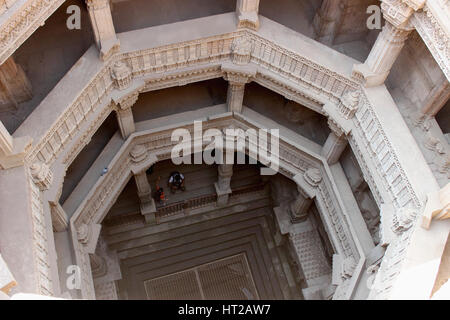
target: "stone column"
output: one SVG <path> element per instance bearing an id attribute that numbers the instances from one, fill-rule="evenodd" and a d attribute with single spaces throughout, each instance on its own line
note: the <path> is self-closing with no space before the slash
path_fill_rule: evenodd
<path id="1" fill-rule="evenodd" d="M 100 56 L 102 60 L 108 59 L 113 53 L 118 52 L 120 45 L 119 40 L 117 39 L 113 23 L 110 6 L 109 4 L 109 0 L 86 0 L 86 2 L 92 26 L 94 33 L 96 44 L 100 51 Z"/>
<path id="2" fill-rule="evenodd" d="M 328 45 L 332 45 L 338 28 L 339 27 L 342 10 L 342 0 L 324 0 L 321 6 L 314 17 L 313 24 L 316 34 L 316 39 L 319 41 Z"/>
<path id="3" fill-rule="evenodd" d="M 333 130 L 329 135 L 322 149 L 322 154 L 326 159 L 328 164 L 332 165 L 339 161 L 340 156 L 345 149 L 347 145 L 347 140 L 343 134 L 339 136 Z"/>
<path id="4" fill-rule="evenodd" d="M 222 206 L 227 204 L 229 196 L 232 191 L 230 185 L 231 178 L 233 173 L 233 164 L 218 164 L 218 181 L 214 184 L 217 195 L 217 205 Z"/>
<path id="5" fill-rule="evenodd" d="M 17 109 L 18 103 L 19 103 L 32 99 L 32 89 L 31 84 L 23 70 L 19 65 L 15 63 L 14 59 L 10 56 L 0 67 L 0 111 L 12 110 Z"/>
<path id="6" fill-rule="evenodd" d="M 138 191 L 138 195 L 140 200 L 140 207 L 141 213 L 145 218 L 146 223 L 154 223 L 156 220 L 155 216 L 156 210 L 155 202 L 152 196 L 152 192 L 150 184 L 148 181 L 147 176 L 145 170 L 134 175 Z"/>
<path id="7" fill-rule="evenodd" d="M 242 83 L 229 81 L 228 89 L 227 94 L 227 101 L 228 111 L 230 112 L 234 112 L 241 113 L 242 109 L 244 94 L 245 87 L 245 83 Z"/>
<path id="8" fill-rule="evenodd" d="M 363 65 L 355 65 L 353 72 L 355 74 L 359 74 L 364 80 L 365 86 L 368 87 L 382 85 L 388 76 L 393 65 L 400 53 L 411 30 L 398 28 L 390 23 L 387 20 L 375 43 L 370 52 L 368 57 Z"/>
<path id="9" fill-rule="evenodd" d="M 297 187 L 298 193 L 297 198 L 291 203 L 289 207 L 290 209 L 291 220 L 292 222 L 296 222 L 305 220 L 308 214 L 308 211 L 313 201 L 303 190 L 301 187 Z"/>
<path id="10" fill-rule="evenodd" d="M 232 63 L 228 64 L 226 63 L 222 65 L 222 69 L 225 73 L 224 77 L 229 83 L 227 95 L 228 112 L 236 112 L 240 113 L 242 111 L 242 107 L 244 96 L 245 84 L 249 82 L 251 77 L 256 74 L 256 69 L 249 65 L 251 57 L 251 43 L 246 37 L 240 37 L 234 39 L 231 45 L 232 58 L 231 56 Z"/>
<path id="11" fill-rule="evenodd" d="M 237 0 L 236 11 L 237 16 L 238 20 L 238 28 L 246 27 L 254 30 L 258 30 L 259 26 L 258 9 L 259 11 L 259 0 Z"/>
<path id="12" fill-rule="evenodd" d="M 400 0 L 382 0 L 381 6 L 385 20 L 385 24 L 369 54 L 364 64 L 354 66 L 353 74 L 357 78 L 363 79 L 365 86 L 369 87 L 383 84 L 388 75 L 393 65 L 400 53 L 409 34 L 414 28 L 410 23 L 409 19 L 414 12 L 422 8 L 425 2 L 424 0 L 418 0 L 410 1 L 406 4 Z"/>
<path id="13" fill-rule="evenodd" d="M 134 119 L 132 111 L 132 105 L 137 101 L 138 97 L 138 93 L 132 93 L 124 98 L 120 101 L 116 110 L 118 120 L 121 133 L 124 139 L 127 139 L 131 134 L 135 132 L 135 126 Z"/>

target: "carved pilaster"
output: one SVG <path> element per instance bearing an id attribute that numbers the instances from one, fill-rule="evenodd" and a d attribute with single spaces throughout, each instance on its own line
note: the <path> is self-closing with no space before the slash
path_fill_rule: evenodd
<path id="1" fill-rule="evenodd" d="M 246 27 L 254 30 L 258 30 L 259 26 L 258 9 L 259 11 L 259 0 L 237 0 L 236 11 L 237 16 L 238 20 L 238 28 L 242 28 Z"/>
<path id="2" fill-rule="evenodd" d="M 112 54 L 119 51 L 120 43 L 116 35 L 113 23 L 109 1 L 110 0 L 86 0 L 87 5 L 96 43 L 100 51 L 100 57 L 104 60 L 108 59 Z"/>
<path id="3" fill-rule="evenodd" d="M 216 190 L 217 196 L 217 202 L 218 206 L 222 206 L 227 204 L 229 196 L 232 191 L 230 185 L 231 178 L 233 174 L 233 164 L 218 164 L 218 181 L 214 185 Z"/>

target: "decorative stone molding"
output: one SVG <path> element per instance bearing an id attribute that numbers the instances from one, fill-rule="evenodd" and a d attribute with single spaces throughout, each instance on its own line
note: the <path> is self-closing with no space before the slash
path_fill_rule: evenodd
<path id="1" fill-rule="evenodd" d="M 119 61 L 116 62 L 111 70 L 111 76 L 117 89 L 122 90 L 123 90 L 129 87 L 131 83 L 132 79 L 132 74 L 131 69 L 127 66 L 125 62 L 119 60 Z"/>
<path id="2" fill-rule="evenodd" d="M 52 172 L 48 166 L 46 164 L 37 162 L 33 164 L 32 164 L 30 168 L 30 172 L 33 179 L 33 181 L 39 188 L 42 191 L 48 190 L 52 182 L 53 176 Z"/>
<path id="3" fill-rule="evenodd" d="M 450 81 L 450 23 L 449 25 L 450 10 L 448 2 L 444 3 L 441 1 L 427 1 L 426 5 L 420 10 L 414 14 L 411 20 L 415 28 L 429 49 L 431 53 L 445 75 L 448 81 Z"/>

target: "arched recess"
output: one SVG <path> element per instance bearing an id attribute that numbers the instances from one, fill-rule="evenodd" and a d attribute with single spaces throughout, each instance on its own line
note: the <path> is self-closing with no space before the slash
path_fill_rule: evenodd
<path id="1" fill-rule="evenodd" d="M 82 268 L 82 296 L 91 299 L 94 295 L 88 253 L 94 252 L 101 222 L 123 189 L 133 173 L 140 172 L 146 169 L 156 162 L 170 158 L 171 150 L 175 143 L 170 140 L 172 129 L 156 130 L 149 130 L 133 134 L 113 160 L 109 171 L 100 179 L 71 219 L 70 225 L 77 264 Z M 360 239 L 361 235 L 356 233 L 352 223 L 349 219 L 346 207 L 327 165 L 319 157 L 310 154 L 287 138 L 281 137 L 280 156 L 280 173 L 293 180 L 314 199 L 323 221 L 328 228 L 331 240 L 337 252 L 345 257 L 352 257 L 357 264 L 355 271 L 355 276 L 361 272 L 368 249 L 364 241 Z M 214 128 L 226 129 L 231 126 L 245 130 L 249 128 L 258 128 L 258 125 L 240 115 L 232 116 L 225 114 L 203 122 L 203 129 Z M 343 296 L 357 285 L 358 277 L 354 276 L 342 286 Z M 193 132 L 193 125 L 187 125 L 183 127 Z M 311 176 L 311 168 L 316 168 Z M 139 157 L 132 156 L 139 153 Z M 136 148 L 141 150 L 136 153 Z"/>

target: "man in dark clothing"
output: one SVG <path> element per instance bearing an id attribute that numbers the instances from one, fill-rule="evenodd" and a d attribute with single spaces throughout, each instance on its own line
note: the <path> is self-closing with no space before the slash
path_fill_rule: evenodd
<path id="1" fill-rule="evenodd" d="M 184 175 L 181 173 L 177 171 L 173 172 L 172 172 L 169 178 L 169 186 L 171 190 L 172 194 L 176 192 L 176 190 L 180 189 L 183 191 L 185 191 L 184 180 Z"/>

